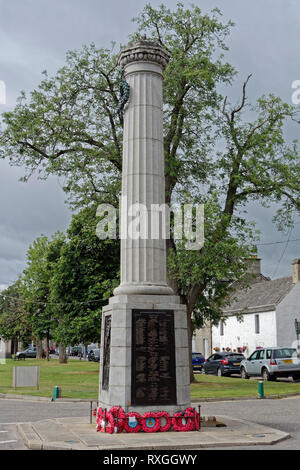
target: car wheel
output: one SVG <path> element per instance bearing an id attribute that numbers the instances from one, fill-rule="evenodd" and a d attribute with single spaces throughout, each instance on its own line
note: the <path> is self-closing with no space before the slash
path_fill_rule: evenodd
<path id="1" fill-rule="evenodd" d="M 271 379 L 271 377 L 267 369 L 265 368 L 263 368 L 261 375 L 263 380 L 266 381 L 270 381 Z"/>
<path id="2" fill-rule="evenodd" d="M 218 368 L 217 371 L 217 375 L 218 377 L 222 377 L 223 375 L 221 368 Z"/>
<path id="3" fill-rule="evenodd" d="M 241 369 L 240 375 L 241 373 L 241 378 L 244 379 L 249 379 L 249 375 L 247 373 L 245 368 L 243 366 Z"/>
<path id="4" fill-rule="evenodd" d="M 293 380 L 294 381 L 299 381 L 300 379 L 300 374 L 295 374 L 292 376 Z"/>

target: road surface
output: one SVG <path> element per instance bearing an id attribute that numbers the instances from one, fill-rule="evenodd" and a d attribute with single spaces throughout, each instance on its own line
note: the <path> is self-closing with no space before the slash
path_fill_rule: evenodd
<path id="1" fill-rule="evenodd" d="M 233 449 L 270 449 L 275 450 L 300 449 L 300 396 L 295 398 L 271 400 L 245 400 L 228 402 L 210 402 L 201 404 L 201 413 L 206 416 L 211 415 L 227 415 L 235 418 L 244 419 L 252 422 L 269 426 L 291 434 L 291 439 L 286 440 L 271 447 L 262 446 L 248 447 L 236 447 Z M 79 402 L 43 402 L 39 401 L 33 402 L 18 400 L 4 399 L 0 399 L 0 450 L 11 450 L 24 449 L 24 446 L 16 432 L 16 423 L 21 422 L 27 422 L 58 417 L 83 416 L 89 417 L 90 404 Z"/>

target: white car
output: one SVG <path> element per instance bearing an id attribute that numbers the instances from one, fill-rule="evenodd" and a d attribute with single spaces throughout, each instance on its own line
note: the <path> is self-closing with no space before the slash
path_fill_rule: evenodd
<path id="1" fill-rule="evenodd" d="M 245 379 L 249 378 L 251 376 L 260 376 L 265 380 L 275 380 L 279 377 L 291 377 L 295 380 L 300 380 L 300 358 L 296 349 L 287 347 L 274 347 L 272 348 L 261 348 L 253 352 L 249 358 L 242 361 L 240 365 L 240 369 L 241 377 Z"/>

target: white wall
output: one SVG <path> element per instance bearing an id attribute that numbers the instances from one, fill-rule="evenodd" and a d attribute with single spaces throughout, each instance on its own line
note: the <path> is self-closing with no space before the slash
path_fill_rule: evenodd
<path id="1" fill-rule="evenodd" d="M 204 356 L 206 358 L 211 355 L 211 331 L 210 326 L 204 326 L 203 328 L 197 329 L 193 337 L 193 347 L 192 351 L 202 353 Z"/>
<path id="2" fill-rule="evenodd" d="M 291 290 L 277 307 L 277 338 L 278 346 L 282 346 L 297 347 L 297 338 L 295 328 L 295 319 L 300 320 L 300 282 L 296 282 Z"/>
<path id="3" fill-rule="evenodd" d="M 8 354 L 10 354 L 11 347 L 11 343 L 10 341 L 6 341 L 0 337 L 0 356 L 4 356 L 4 357 Z"/>
<path id="4" fill-rule="evenodd" d="M 260 331 L 259 335 L 255 333 L 255 314 L 245 314 L 243 317 L 243 321 L 238 321 L 236 316 L 227 317 L 224 326 L 224 335 L 220 336 L 220 325 L 212 328 L 212 339 L 213 347 L 219 347 L 221 351 L 223 348 L 229 347 L 233 350 L 239 347 L 247 346 L 247 350 L 243 353 L 247 356 L 251 354 L 257 347 L 265 347 L 263 346 L 273 347 L 277 346 L 276 321 L 276 312 L 274 311 L 259 313 Z"/>

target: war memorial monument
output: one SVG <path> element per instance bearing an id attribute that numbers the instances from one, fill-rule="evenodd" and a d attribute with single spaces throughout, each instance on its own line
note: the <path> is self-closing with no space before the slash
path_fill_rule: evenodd
<path id="1" fill-rule="evenodd" d="M 99 393 L 99 406 L 106 409 L 115 406 L 121 406 L 126 412 L 135 411 L 140 413 L 162 409 L 170 413 L 190 406 L 190 383 L 188 338 L 186 308 L 167 284 L 166 269 L 166 241 L 163 236 L 163 224 L 159 224 L 159 234 L 154 239 L 150 236 L 137 238 L 130 236 L 130 226 L 133 214 L 132 209 L 138 204 L 147 208 L 147 217 L 153 205 L 162 205 L 165 201 L 163 134 L 163 71 L 169 62 L 169 56 L 157 43 L 143 39 L 120 51 L 119 64 L 123 70 L 122 77 L 129 91 L 124 111 L 123 155 L 121 217 L 121 281 L 102 313 L 101 356 Z M 151 234 L 151 216 L 145 225 Z"/>

